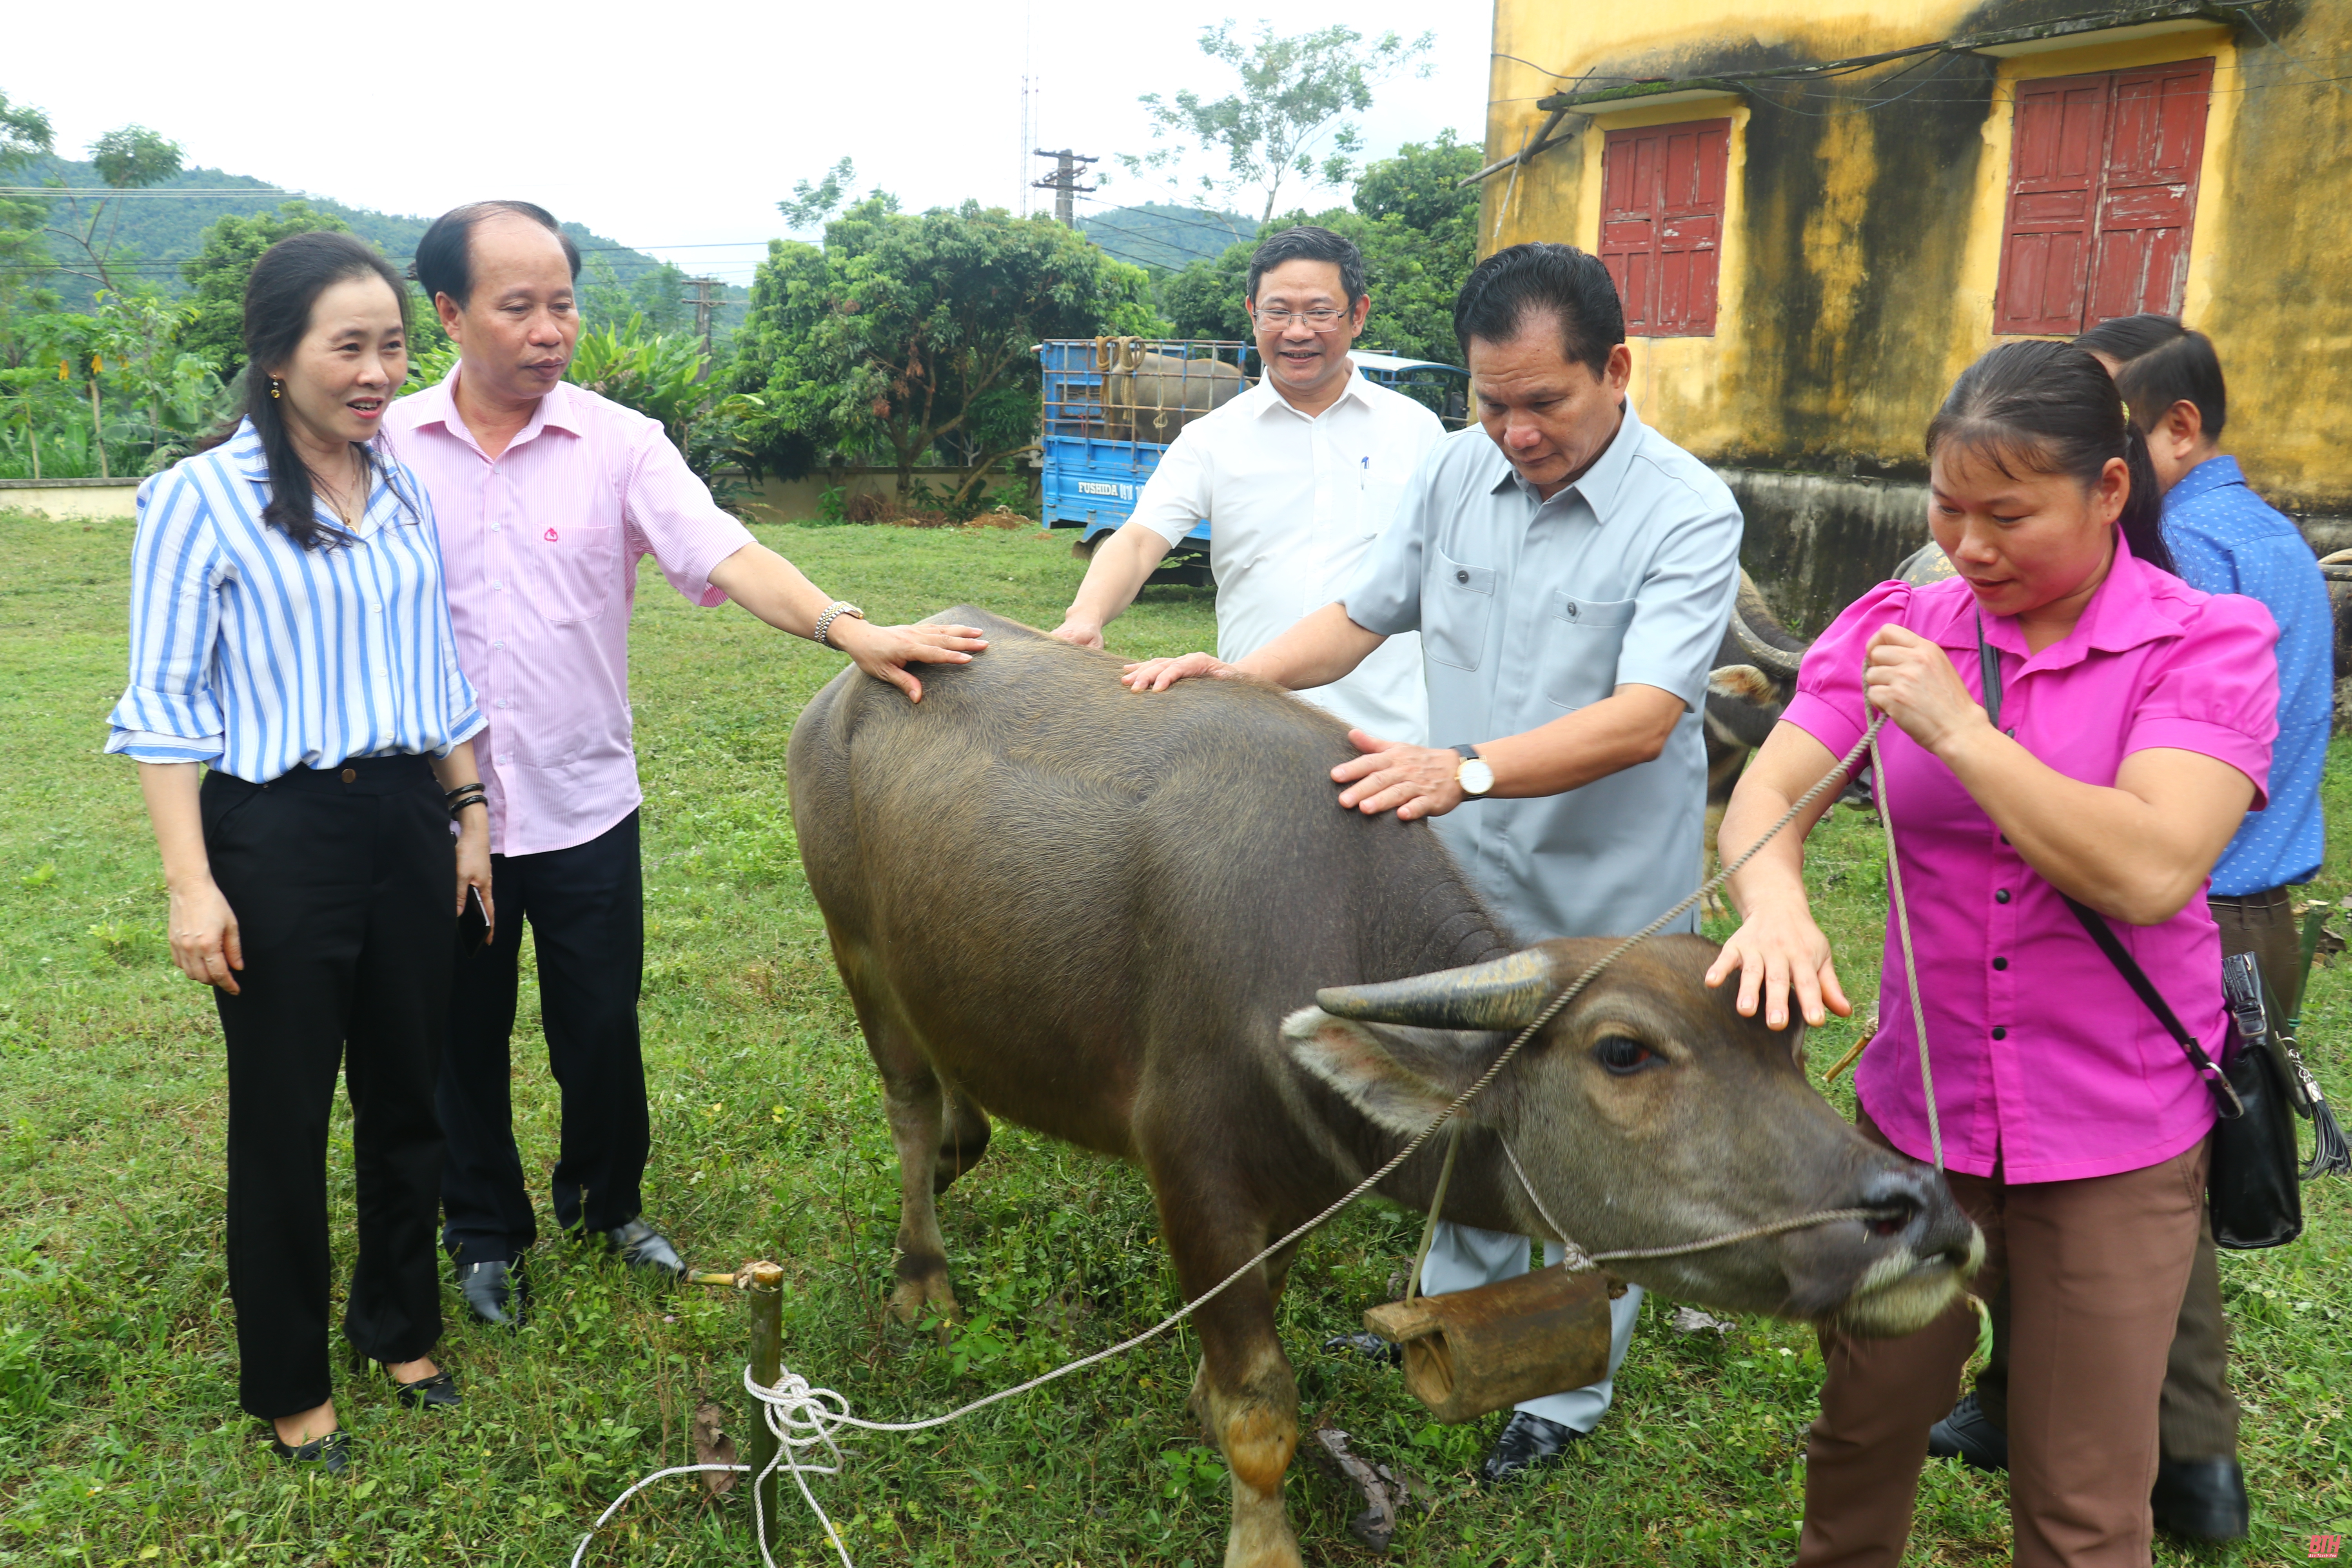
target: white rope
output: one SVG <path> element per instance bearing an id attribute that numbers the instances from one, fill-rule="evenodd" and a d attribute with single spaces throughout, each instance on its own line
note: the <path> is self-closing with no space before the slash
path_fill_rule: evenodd
<path id="1" fill-rule="evenodd" d="M 1617 958 L 1678 919 L 1740 870 L 1825 791 L 1849 775 L 1865 750 L 1872 750 L 1886 716 L 1882 712 L 1838 763 L 1799 797 L 1759 840 L 1664 914 L 1604 953 L 1553 997 L 1481 1074 L 1392 1156 L 1320 1212 L 1275 1240 L 1212 1287 L 1150 1327 L 1116 1344 L 934 1417 L 907 1422 L 874 1422 L 849 1415 L 845 1397 L 783 1369 L 775 1385 L 758 1384 L 747 1365 L 743 1381 L 779 1441 L 777 1457 L 753 1481 L 754 1508 L 763 1563 L 772 1568 L 759 1497 L 760 1483 L 780 1468 L 789 1473 L 824 1529 L 845 1568 L 854 1568 L 839 1533 L 806 1484 L 804 1474 L 838 1474 L 842 1456 L 831 1435 L 842 1426 L 882 1433 L 911 1433 L 936 1428 L 1125 1353 L 1182 1322 L 1277 1254 L 1302 1239 L 1396 1171 L 1499 1076 L 1522 1049 Z M 1874 1217 L 1873 1210 L 1825 1211 L 1675 1247 L 1588 1255 L 1588 1263 L 1703 1251 L 1768 1235 L 1851 1218 Z M 678 1467 L 645 1478 L 605 1511 L 575 1552 L 572 1568 L 581 1568 L 589 1542 L 630 1495 L 663 1476 L 711 1468 L 748 1468 L 744 1467 Z M 820 1442 L 835 1456 L 833 1466 L 804 1465 L 786 1456 Z"/>

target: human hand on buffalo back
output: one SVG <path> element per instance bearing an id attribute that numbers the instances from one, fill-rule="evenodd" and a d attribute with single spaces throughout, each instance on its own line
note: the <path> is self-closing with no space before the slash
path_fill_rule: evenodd
<path id="1" fill-rule="evenodd" d="M 875 626 L 853 616 L 838 616 L 827 630 L 832 645 L 849 655 L 861 670 L 902 690 L 911 701 L 919 702 L 922 693 L 920 682 L 907 668 L 910 663 L 965 663 L 989 645 L 979 628 L 956 625 L 918 625 Z"/>
<path id="2" fill-rule="evenodd" d="M 1868 704 L 1888 714 L 1906 733 L 1929 752 L 1940 755 L 1953 741 L 1988 723 L 1984 711 L 1962 683 L 1947 649 L 1904 627 L 1890 624 L 1874 632 L 1867 646 L 1864 684 Z"/>
<path id="3" fill-rule="evenodd" d="M 1789 1002 L 1792 989 L 1806 1024 L 1817 1026 L 1826 1022 L 1826 1012 L 1847 1017 L 1853 1011 L 1837 977 L 1829 942 L 1801 897 L 1761 904 L 1747 911 L 1742 924 L 1723 945 L 1704 978 L 1708 988 L 1719 988 L 1735 971 L 1740 976 L 1735 1005 L 1741 1016 L 1754 1017 L 1760 999 L 1768 1028 L 1785 1029 L 1790 1020 Z"/>
<path id="4" fill-rule="evenodd" d="M 1105 647 L 1104 628 L 1100 626 L 1071 616 L 1047 635 L 1086 649 L 1102 650 Z"/>
<path id="5" fill-rule="evenodd" d="M 1401 821 L 1411 821 L 1449 813 L 1465 799 L 1457 778 L 1461 757 L 1455 751 L 1387 741 L 1352 728 L 1348 738 L 1364 754 L 1335 767 L 1330 773 L 1335 783 L 1346 785 L 1339 798 L 1339 805 L 1372 815 L 1393 809 Z"/>
<path id="6" fill-rule="evenodd" d="M 1164 691 L 1180 680 L 1202 677 L 1234 678 L 1242 674 L 1236 666 L 1225 663 L 1206 653 L 1196 652 L 1175 658 L 1160 658 L 1125 665 L 1121 679 L 1133 691 Z"/>

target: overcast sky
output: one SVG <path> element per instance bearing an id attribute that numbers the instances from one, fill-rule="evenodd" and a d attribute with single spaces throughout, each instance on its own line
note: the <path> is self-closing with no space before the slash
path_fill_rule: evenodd
<path id="1" fill-rule="evenodd" d="M 100 132 L 134 120 L 182 142 L 189 161 L 383 211 L 431 215 L 466 200 L 505 195 L 535 200 L 616 240 L 740 283 L 782 223 L 773 204 L 845 154 L 856 159 L 860 191 L 879 184 L 916 207 L 974 198 L 1014 207 L 1046 164 L 1020 156 L 1021 80 L 1026 68 L 1036 83 L 1034 144 L 1104 155 L 1151 147 L 1140 92 L 1228 91 L 1232 76 L 1198 50 L 1200 27 L 1229 17 L 1298 34 L 1344 16 L 1361 32 L 1437 33 L 1430 78 L 1389 83 L 1363 128 L 1376 154 L 1451 127 L 1472 141 L 1483 134 L 1491 7 L 1370 0 L 1341 8 L 1298 0 L 1143 5 L 877 3 L 524 5 L 492 0 L 443 5 L 292 4 L 275 0 L 217 7 L 127 0 L 95 13 L 61 5 L 28 6 L 9 23 L 0 91 L 50 113 L 61 152 L 78 157 Z M 1142 201 L 1166 194 L 1119 171 L 1097 202 Z"/>

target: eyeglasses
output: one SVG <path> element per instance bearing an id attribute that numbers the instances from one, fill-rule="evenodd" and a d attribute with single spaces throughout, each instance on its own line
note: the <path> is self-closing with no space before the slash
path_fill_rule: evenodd
<path id="1" fill-rule="evenodd" d="M 1348 312 L 1334 308 L 1319 307 L 1299 312 L 1278 307 L 1253 310 L 1254 318 L 1259 325 L 1280 330 L 1288 327 L 1294 319 L 1300 319 L 1312 331 L 1319 333 L 1332 331 L 1346 319 Z"/>

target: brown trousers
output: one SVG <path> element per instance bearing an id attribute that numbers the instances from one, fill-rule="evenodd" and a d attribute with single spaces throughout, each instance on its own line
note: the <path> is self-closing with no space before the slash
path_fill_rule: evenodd
<path id="1" fill-rule="evenodd" d="M 2208 1217 L 2200 1225 L 2197 1250 L 2170 1352 L 2161 1405 L 2159 1434 L 2162 1457 L 2175 1461 L 2235 1458 L 2241 1412 L 2227 1385 L 2228 1328 L 2220 1294 L 2217 1254 Z M 2220 928 L 2223 954 L 2252 952 L 2279 1007 L 2289 1016 L 2297 1009 L 2301 979 L 2300 937 L 2293 912 L 2293 890 L 2284 887 L 2241 898 L 2215 897 L 2208 904 Z M 1996 1331 L 1992 1353 L 1978 1378 L 1975 1390 L 1987 1418 L 2005 1430 L 2008 1417 L 2008 1302 L 2004 1294 L 1988 1298 Z"/>
<path id="2" fill-rule="evenodd" d="M 1951 1193 L 1984 1232 L 1988 1252 L 1975 1290 L 2009 1289 L 2012 1332 L 2009 1390 L 2013 1561 L 2022 1568 L 2147 1568 L 2154 1529 L 2149 1498 L 2158 1462 L 2157 1419 L 2168 1349 L 2189 1274 L 2204 1194 L 2207 1153 L 2203 1143 L 2156 1166 L 2105 1177 L 2011 1186 L 1998 1179 L 1949 1174 Z M 1929 1426 L 1948 1411 L 1978 1335 L 1975 1313 L 1964 1300 L 1916 1334 L 1875 1341 L 1822 1333 L 1827 1375 L 1807 1449 L 1806 1504 L 1799 1568 L 1895 1568 L 1907 1541 Z M 1884 1145 L 1884 1136 L 1864 1114 L 1858 1129 Z"/>

